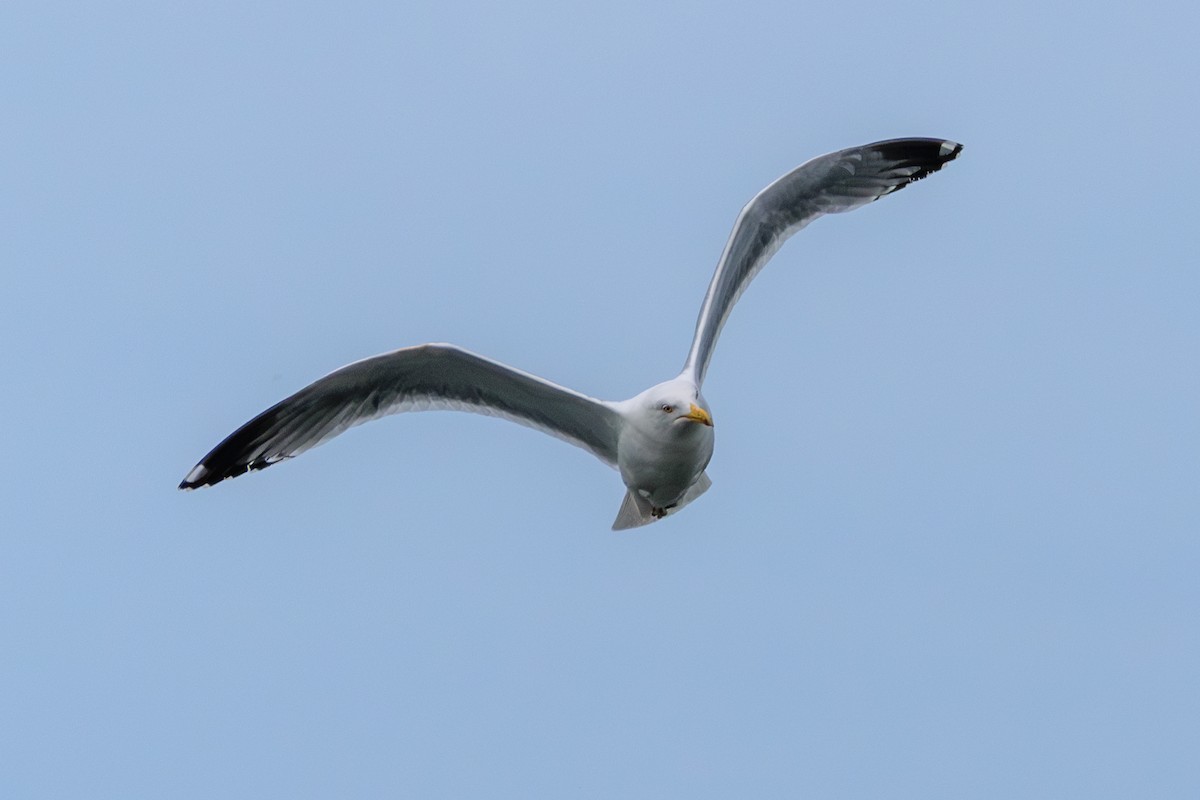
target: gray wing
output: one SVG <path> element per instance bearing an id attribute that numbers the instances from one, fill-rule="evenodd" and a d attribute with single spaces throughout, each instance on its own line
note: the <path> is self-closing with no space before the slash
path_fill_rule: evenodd
<path id="1" fill-rule="evenodd" d="M 440 409 L 460 410 L 501 417 L 538 429 L 588 450 L 607 463 L 615 466 L 620 416 L 610 405 L 446 343 L 426 344 L 367 358 L 338 369 L 256 416 L 220 443 L 189 472 L 178 488 L 193 489 L 266 467 L 311 448 L 358 424 L 394 413 Z"/>
<path id="2" fill-rule="evenodd" d="M 872 202 L 940 169 L 961 152 L 962 144 L 938 139 L 913 138 L 884 141 L 823 155 L 804 164 L 775 181 L 753 198 L 740 212 L 710 284 L 699 314 L 694 338 L 684 369 L 699 386 L 703 382 L 716 340 L 734 304 L 758 272 L 790 236 L 823 214 L 846 212 Z"/>

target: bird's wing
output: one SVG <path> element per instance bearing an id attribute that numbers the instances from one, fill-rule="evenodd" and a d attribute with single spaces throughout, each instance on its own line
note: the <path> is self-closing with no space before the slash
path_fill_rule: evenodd
<path id="1" fill-rule="evenodd" d="M 734 304 L 753 278 L 789 237 L 823 214 L 850 211 L 897 190 L 938 170 L 960 153 L 962 145 L 946 140 L 913 138 L 889 140 L 827 154 L 809 161 L 764 188 L 741 210 L 712 279 L 699 314 L 696 330 L 684 370 L 698 386 L 703 382 L 717 338 Z"/>
<path id="2" fill-rule="evenodd" d="M 303 452 L 360 423 L 398 412 L 443 409 L 460 410 L 501 417 L 532 427 L 587 449 L 609 465 L 615 465 L 621 416 L 610 405 L 451 345 L 429 344 L 399 350 L 358 361 L 334 371 L 253 418 L 220 443 L 189 472 L 178 488 L 192 489 L 263 468 Z"/>

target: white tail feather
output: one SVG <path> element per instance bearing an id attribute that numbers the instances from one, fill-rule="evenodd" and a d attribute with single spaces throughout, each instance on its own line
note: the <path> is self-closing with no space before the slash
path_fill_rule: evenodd
<path id="1" fill-rule="evenodd" d="M 615 530 L 625 530 L 650 524 L 658 519 L 653 513 L 653 508 L 650 502 L 632 490 L 628 490 L 611 529 Z M 676 504 L 667 510 L 664 516 L 672 514 L 684 507 L 701 495 L 711 487 L 711 481 L 704 471 L 684 494 Z"/>
<path id="2" fill-rule="evenodd" d="M 646 525 L 656 520 L 652 513 L 652 507 L 650 503 L 632 490 L 628 489 L 611 530 L 625 530 Z"/>

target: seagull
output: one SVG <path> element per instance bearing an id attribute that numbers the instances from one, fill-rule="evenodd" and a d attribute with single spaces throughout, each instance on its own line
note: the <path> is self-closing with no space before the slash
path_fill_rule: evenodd
<path id="1" fill-rule="evenodd" d="M 448 343 L 431 343 L 404 348 L 351 363 L 319 379 L 251 419 L 218 444 L 185 477 L 178 488 L 188 490 L 206 486 L 294 457 L 361 423 L 401 412 L 449 409 L 500 417 L 545 432 L 582 448 L 617 470 L 627 490 L 612 528 L 619 531 L 648 524 L 684 508 L 711 487 L 706 471 L 714 448 L 713 415 L 701 392 L 713 349 L 732 308 L 751 281 L 790 236 L 824 214 L 848 212 L 894 192 L 938 170 L 961 153 L 962 144 L 933 138 L 902 138 L 840 150 L 810 160 L 771 183 L 741 209 L 713 275 L 699 313 L 692 343 L 681 373 L 624 401 L 602 401 Z"/>

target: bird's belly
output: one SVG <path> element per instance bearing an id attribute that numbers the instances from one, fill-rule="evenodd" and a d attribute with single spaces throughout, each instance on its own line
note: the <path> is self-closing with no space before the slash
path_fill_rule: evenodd
<path id="1" fill-rule="evenodd" d="M 668 508 L 674 505 L 703 472 L 712 454 L 712 436 L 699 436 L 693 441 L 658 443 L 652 441 L 622 442 L 619 451 L 618 464 L 622 478 L 626 486 L 651 502 L 657 508 Z"/>

